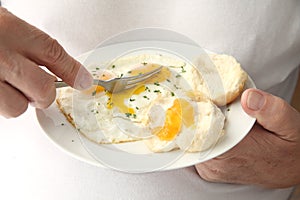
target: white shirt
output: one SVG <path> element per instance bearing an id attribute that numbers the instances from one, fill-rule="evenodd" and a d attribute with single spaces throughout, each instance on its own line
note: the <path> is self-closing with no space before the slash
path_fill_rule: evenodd
<path id="1" fill-rule="evenodd" d="M 133 28 L 152 27 L 160 27 L 170 29 L 181 33 L 191 38 L 203 47 L 216 52 L 230 54 L 237 58 L 244 68 L 254 80 L 258 88 L 271 92 L 288 100 L 291 98 L 297 77 L 296 69 L 300 62 L 300 1 L 283 1 L 277 0 L 254 1 L 196 0 L 184 1 L 176 0 L 158 1 L 136 0 L 129 1 L 115 0 L 108 1 L 102 0 L 54 0 L 50 1 L 32 0 L 2 0 L 2 5 L 18 16 L 43 30 L 59 41 L 71 55 L 75 56 L 92 49 L 108 37 Z M 233 199 L 241 200 L 254 199 L 286 199 L 292 189 L 269 190 L 251 186 L 209 183 L 203 180 L 198 176 L 193 167 L 165 172 L 146 174 L 132 175 L 95 167 L 76 160 L 62 153 L 45 138 L 35 119 L 32 108 L 25 115 L 17 119 L 7 121 L 0 118 L 0 155 L 4 160 L 4 170 L 0 171 L 1 178 L 0 183 L 6 186 L 4 192 L 14 199 L 65 199 Z"/>

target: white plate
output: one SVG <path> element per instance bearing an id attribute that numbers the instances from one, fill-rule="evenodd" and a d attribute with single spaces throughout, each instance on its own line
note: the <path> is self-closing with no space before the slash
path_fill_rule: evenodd
<path id="1" fill-rule="evenodd" d="M 174 151 L 166 153 L 138 154 L 129 154 L 122 151 L 117 151 L 114 147 L 121 149 L 127 150 L 131 152 L 148 151 L 145 147 L 142 142 L 125 143 L 116 145 L 100 145 L 92 143 L 78 135 L 77 131 L 65 118 L 54 103 L 48 109 L 42 110 L 37 109 L 36 112 L 38 120 L 41 126 L 50 140 L 54 142 L 58 147 L 67 153 L 78 159 L 96 166 L 109 167 L 119 170 L 129 172 L 147 172 L 157 170 L 167 170 L 180 168 L 190 166 L 213 158 L 227 151 L 240 142 L 247 134 L 255 123 L 255 119 L 247 115 L 243 110 L 240 104 L 240 96 L 224 110 L 226 116 L 225 129 L 226 135 L 213 147 L 201 153 L 183 153 L 179 151 Z M 154 47 L 169 50 L 189 60 L 195 59 L 199 54 L 203 54 L 203 50 L 199 47 L 175 42 L 155 41 L 140 41 L 138 42 L 129 42 L 116 44 L 100 48 L 82 55 L 78 59 L 86 65 L 105 62 L 114 58 L 118 55 L 124 54 L 124 52 L 134 49 Z M 256 87 L 250 77 L 246 83 L 245 88 Z M 172 160 L 172 162 L 162 164 L 162 160 Z M 88 149 L 84 148 L 88 145 Z"/>

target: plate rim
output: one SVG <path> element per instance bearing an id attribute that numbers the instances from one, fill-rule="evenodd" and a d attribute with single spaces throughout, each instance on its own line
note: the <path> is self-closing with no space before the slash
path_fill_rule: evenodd
<path id="1" fill-rule="evenodd" d="M 81 138 L 80 141 L 81 145 L 83 149 L 87 152 L 90 158 L 84 157 L 81 155 L 72 151 L 61 145 L 47 132 L 43 126 L 39 115 L 43 112 L 43 110 L 37 109 L 35 109 L 37 121 L 38 121 L 40 126 L 48 139 L 57 147 L 62 151 L 74 158 L 81 161 L 92 165 L 97 167 L 113 169 L 113 168 L 108 167 L 100 163 L 100 161 L 96 160 L 93 155 L 91 155 L 87 149 L 86 149 L 82 143 Z M 238 144 L 242 140 L 247 136 L 254 124 L 255 124 L 256 120 L 254 117 L 250 123 L 249 121 L 249 128 L 247 128 L 246 134 L 243 135 L 243 137 L 240 137 L 236 144 L 230 145 L 232 146 L 225 151 L 219 154 L 220 155 L 228 151 Z M 173 163 L 171 164 L 166 167 L 155 171 L 164 171 L 176 169 L 183 168 L 195 165 L 198 163 L 190 164 L 183 166 L 178 166 L 174 165 L 179 159 L 178 159 Z M 91 54 L 92 52 L 96 50 L 90 50 L 76 57 L 76 59 L 81 61 Z M 248 75 L 247 83 L 251 85 L 251 87 L 247 87 L 250 88 L 256 88 L 255 84 L 251 77 Z M 204 50 L 208 53 L 215 53 L 211 51 L 206 49 L 202 49 Z M 212 158 L 208 158 L 200 161 L 203 162 L 208 160 Z M 59 110 L 58 108 L 56 109 L 60 112 L 59 113 L 63 115 Z M 80 138 L 80 137 L 77 132 L 77 137 Z M 221 141 L 219 139 L 216 145 Z M 184 43 L 177 43 L 179 44 L 183 44 Z M 248 88 L 246 88 L 242 89 L 244 90 Z M 158 41 L 161 42 L 165 42 L 163 41 Z M 111 46 L 115 46 L 113 45 L 108 45 Z M 127 43 L 129 42 L 125 42 L 123 43 Z M 189 45 L 192 46 L 194 45 Z"/>

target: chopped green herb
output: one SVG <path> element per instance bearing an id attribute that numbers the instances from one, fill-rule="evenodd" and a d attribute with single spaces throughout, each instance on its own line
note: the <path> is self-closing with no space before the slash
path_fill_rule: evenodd
<path id="1" fill-rule="evenodd" d="M 137 115 L 135 114 L 133 114 L 133 118 L 135 118 L 136 120 Z"/>
<path id="2" fill-rule="evenodd" d="M 96 90 L 92 92 L 92 96 L 95 96 L 96 94 Z"/>
<path id="3" fill-rule="evenodd" d="M 115 67 L 115 65 L 112 65 L 113 70 Z"/>
<path id="4" fill-rule="evenodd" d="M 70 140 L 73 142 L 74 142 L 74 140 Z"/>
<path id="5" fill-rule="evenodd" d="M 147 63 L 145 62 L 141 63 L 144 65 L 147 65 Z"/>
<path id="6" fill-rule="evenodd" d="M 230 111 L 230 108 L 227 108 L 227 111 Z"/>
<path id="7" fill-rule="evenodd" d="M 178 86 L 174 84 L 173 86 L 177 89 L 179 89 L 179 87 Z"/>
<path id="8" fill-rule="evenodd" d="M 125 113 L 126 117 L 130 118 L 129 117 L 133 114 L 129 113 Z"/>
<path id="9" fill-rule="evenodd" d="M 100 102 L 98 102 L 98 106 L 100 106 Z"/>
<path id="10" fill-rule="evenodd" d="M 148 101 L 150 99 L 146 96 L 143 96 L 144 99 L 145 97 Z"/>
<path id="11" fill-rule="evenodd" d="M 151 91 L 147 85 L 145 88 L 145 91 L 151 92 Z"/>
<path id="12" fill-rule="evenodd" d="M 175 96 L 174 92 L 171 92 L 171 96 Z"/>
<path id="13" fill-rule="evenodd" d="M 161 93 L 161 91 L 159 90 L 154 90 L 155 93 Z"/>
<path id="14" fill-rule="evenodd" d="M 167 80 L 166 78 L 167 82 L 171 82 L 168 78 Z"/>
<path id="15" fill-rule="evenodd" d="M 130 97 L 129 101 L 132 101 L 130 102 L 135 101 L 135 99 L 131 99 Z"/>
<path id="16" fill-rule="evenodd" d="M 96 70 L 99 70 L 101 68 L 97 67 L 96 66 Z"/>
<path id="17" fill-rule="evenodd" d="M 182 72 L 181 70 L 182 73 L 186 72 L 186 69 L 185 71 L 184 66 L 181 66 Z"/>
<path id="18" fill-rule="evenodd" d="M 105 74 L 102 74 L 102 77 L 105 77 Z"/>
<path id="19" fill-rule="evenodd" d="M 66 124 L 62 123 L 61 122 L 61 126 L 64 126 Z"/>
<path id="20" fill-rule="evenodd" d="M 123 74 L 120 74 L 120 78 L 124 77 L 123 76 Z"/>
<path id="21" fill-rule="evenodd" d="M 139 107 L 136 107 L 136 110 L 139 110 Z"/>
<path id="22" fill-rule="evenodd" d="M 129 74 L 133 72 L 131 71 L 126 72 L 129 73 Z"/>
<path id="23" fill-rule="evenodd" d="M 160 84 L 158 82 L 154 82 L 154 85 L 159 86 Z"/>
<path id="24" fill-rule="evenodd" d="M 177 74 L 176 77 L 177 78 L 181 77 L 181 75 L 179 74 Z"/>
<path id="25" fill-rule="evenodd" d="M 97 109 L 96 114 L 99 114 L 99 111 Z"/>

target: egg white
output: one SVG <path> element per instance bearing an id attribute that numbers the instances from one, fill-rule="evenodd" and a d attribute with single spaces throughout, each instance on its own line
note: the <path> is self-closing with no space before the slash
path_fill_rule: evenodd
<path id="1" fill-rule="evenodd" d="M 99 65 L 89 67 L 95 78 L 100 78 L 107 74 L 111 78 L 123 76 L 130 76 L 129 72 L 142 63 L 152 63 L 167 66 L 170 72 L 170 76 L 158 83 L 144 83 L 140 86 L 146 88 L 137 94 L 132 93 L 129 98 L 124 99 L 125 106 L 132 109 L 134 113 L 126 112 L 122 112 L 118 107 L 114 105 L 109 109 L 107 105 L 110 100 L 119 96 L 113 94 L 110 96 L 105 92 L 89 93 L 77 91 L 70 88 L 64 88 L 60 90 L 60 94 L 57 100 L 60 108 L 74 126 L 86 137 L 95 142 L 102 144 L 108 144 L 144 140 L 149 149 L 154 152 L 165 152 L 177 149 L 186 150 L 192 152 L 201 151 L 206 149 L 213 145 L 223 133 L 223 127 L 225 118 L 220 109 L 208 100 L 197 102 L 192 100 L 188 94 L 194 93 L 199 84 L 203 84 L 203 80 L 195 72 L 195 68 L 191 65 L 178 58 L 157 54 L 145 54 L 141 55 L 127 56 L 118 59 L 111 63 L 103 69 L 98 69 Z M 182 125 L 181 130 L 172 141 L 160 140 L 153 132 L 156 127 L 162 127 L 165 119 L 165 111 L 170 108 L 175 100 L 183 98 L 190 103 L 194 110 L 194 124 L 189 127 Z"/>
<path id="2" fill-rule="evenodd" d="M 205 150 L 214 145 L 223 134 L 224 133 L 223 129 L 225 117 L 219 108 L 209 101 L 196 102 L 189 100 L 185 99 L 192 107 L 194 112 L 193 117 L 195 122 L 192 126 L 188 127 L 182 124 L 181 130 L 175 138 L 175 139 L 170 141 L 166 140 L 162 140 L 154 134 L 150 139 L 145 140 L 145 144 L 154 152 L 167 152 L 175 149 L 179 149 L 190 152 L 197 152 Z M 149 114 L 151 123 L 150 127 L 153 129 L 156 127 L 160 127 L 163 125 L 162 123 L 166 116 L 165 117 L 166 112 L 160 112 L 161 108 L 154 107 Z M 158 107 L 162 107 L 164 111 L 165 110 L 171 107 L 172 104 L 175 99 L 168 99 L 165 103 L 160 101 Z M 156 116 L 160 116 L 159 118 Z"/>

